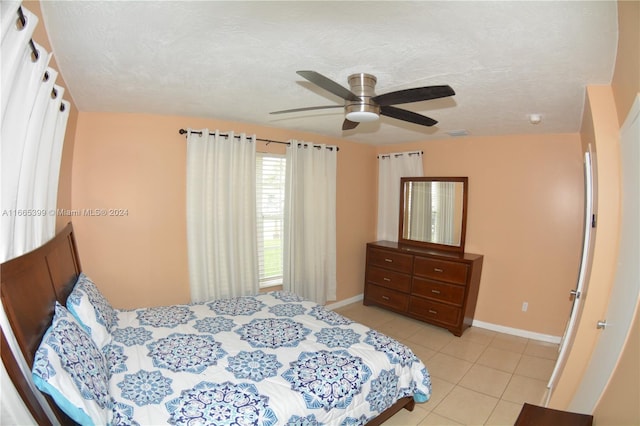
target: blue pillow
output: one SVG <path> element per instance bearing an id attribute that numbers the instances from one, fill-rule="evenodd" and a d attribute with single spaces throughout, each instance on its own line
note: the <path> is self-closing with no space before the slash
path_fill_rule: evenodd
<path id="1" fill-rule="evenodd" d="M 105 358 L 84 329 L 64 307 L 56 302 L 54 318 L 52 324 L 45 334 L 35 356 L 32 372 L 35 385 L 43 392 L 50 395 L 59 407 L 72 419 L 82 425 L 106 425 L 111 416 L 113 401 L 109 393 L 108 368 Z"/>
<path id="2" fill-rule="evenodd" d="M 95 284 L 83 273 L 81 273 L 72 291 L 67 300 L 67 308 L 86 329 L 93 340 L 100 349 L 111 341 L 111 332 L 117 324 L 118 321 L 117 312 L 101 293 Z"/>

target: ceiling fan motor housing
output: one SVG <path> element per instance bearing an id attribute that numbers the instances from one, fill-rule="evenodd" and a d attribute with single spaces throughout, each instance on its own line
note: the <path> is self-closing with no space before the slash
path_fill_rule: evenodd
<path id="1" fill-rule="evenodd" d="M 370 74 L 362 73 L 357 74 L 353 74 L 348 77 L 348 81 L 351 91 L 356 95 L 362 98 L 362 101 L 346 101 L 345 108 L 347 119 L 358 122 L 373 121 L 379 119 L 380 110 L 380 106 L 369 100 L 375 96 L 375 86 L 377 81 L 376 77 Z"/>

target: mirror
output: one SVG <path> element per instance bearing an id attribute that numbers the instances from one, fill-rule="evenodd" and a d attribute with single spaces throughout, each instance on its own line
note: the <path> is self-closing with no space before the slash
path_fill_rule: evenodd
<path id="1" fill-rule="evenodd" d="M 401 189 L 399 231 L 399 243 L 462 253 L 464 249 L 466 226 L 466 212 L 468 181 L 467 177 L 406 177 L 401 179 Z"/>

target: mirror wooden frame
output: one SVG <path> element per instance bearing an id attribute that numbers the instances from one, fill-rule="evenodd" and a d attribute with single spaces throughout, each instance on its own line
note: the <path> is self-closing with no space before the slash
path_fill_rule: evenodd
<path id="1" fill-rule="evenodd" d="M 468 177 L 402 177 L 400 185 L 400 212 L 398 232 L 398 240 L 399 244 L 419 247 L 429 249 L 439 250 L 458 253 L 460 254 L 464 253 L 466 236 L 467 214 L 468 186 Z M 456 245 L 441 244 L 436 242 L 415 240 L 404 238 L 405 202 L 405 184 L 413 182 L 459 182 L 463 184 L 462 199 L 462 210 L 460 227 L 461 231 L 460 239 L 460 243 Z"/>

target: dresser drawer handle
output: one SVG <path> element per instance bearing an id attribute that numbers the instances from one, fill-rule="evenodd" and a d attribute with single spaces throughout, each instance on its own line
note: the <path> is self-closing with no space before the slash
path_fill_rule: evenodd
<path id="1" fill-rule="evenodd" d="M 435 294 L 440 294 L 442 293 L 438 290 L 432 289 L 431 292 Z"/>
<path id="2" fill-rule="evenodd" d="M 391 282 L 391 279 L 386 277 L 384 277 L 383 280 L 387 282 Z"/>
<path id="3" fill-rule="evenodd" d="M 437 311 L 430 309 L 427 311 L 432 314 L 437 314 Z"/>
<path id="4" fill-rule="evenodd" d="M 383 301 L 384 300 L 388 300 L 387 301 L 391 299 L 387 296 L 382 296 Z"/>
<path id="5" fill-rule="evenodd" d="M 393 261 L 392 259 L 386 258 L 385 257 L 385 262 L 392 263 Z"/>
<path id="6" fill-rule="evenodd" d="M 434 271 L 437 272 L 441 273 L 445 271 L 441 268 L 434 268 Z"/>

